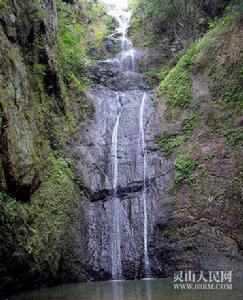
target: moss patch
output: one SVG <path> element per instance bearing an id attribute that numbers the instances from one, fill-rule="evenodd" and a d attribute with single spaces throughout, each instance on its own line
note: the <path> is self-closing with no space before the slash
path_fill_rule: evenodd
<path id="1" fill-rule="evenodd" d="M 170 137 L 162 136 L 163 137 L 159 136 L 156 137 L 156 141 L 161 151 L 162 151 L 167 155 L 168 155 L 172 154 L 174 149 L 180 146 L 188 140 L 189 140 L 194 130 L 197 126 L 197 120 L 196 116 L 192 116 L 194 117 L 187 118 L 183 120 L 182 125 L 182 135 L 178 135 Z"/>
<path id="2" fill-rule="evenodd" d="M 174 164 L 175 170 L 175 183 L 176 187 L 178 187 L 183 183 L 189 184 L 192 183 L 193 179 L 193 172 L 199 164 L 199 163 L 196 159 L 192 158 L 191 154 L 180 154 L 176 159 Z"/>
<path id="3" fill-rule="evenodd" d="M 153 68 L 146 72 L 145 71 L 145 75 L 147 80 L 149 84 L 153 85 L 157 84 L 164 79 L 168 72 L 168 71 L 162 68 Z"/>
<path id="4" fill-rule="evenodd" d="M 65 225 L 70 217 L 70 213 L 72 210 L 73 204 L 76 198 L 76 192 L 72 172 L 67 161 L 61 158 L 51 158 L 52 168 L 51 172 L 43 182 L 41 186 L 32 199 L 33 203 L 32 208 L 35 215 L 35 220 L 32 229 L 33 233 L 27 244 L 28 250 L 33 255 L 38 267 L 42 270 L 49 269 L 54 275 L 58 269 L 61 252 L 63 246 L 63 242 L 65 229 Z"/>
<path id="5" fill-rule="evenodd" d="M 5 276 L 11 278 L 11 272 L 14 272 L 13 267 L 20 266 L 25 263 L 27 265 L 22 269 L 16 270 L 15 278 L 16 286 L 21 279 L 21 275 L 30 279 L 43 282 L 49 278 L 55 278 L 58 270 L 61 256 L 65 242 L 65 236 L 68 231 L 67 225 L 72 217 L 72 212 L 75 208 L 75 202 L 78 194 L 73 179 L 73 174 L 68 161 L 61 158 L 50 157 L 49 162 L 51 166 L 50 170 L 43 179 L 43 183 L 36 193 L 32 197 L 31 203 L 27 204 L 20 203 L 14 199 L 7 196 L 4 192 L 0 193 L 0 206 L 2 211 L 0 228 L 5 240 L 1 240 L 1 246 L 2 250 L 0 256 L 3 257 L 6 255 L 5 251 L 9 251 L 8 261 L 3 267 L 1 264 L 1 271 L 5 271 Z M 18 258 L 18 264 L 13 262 Z M 5 270 L 4 267 L 10 268 Z M 11 282 L 6 284 L 13 284 Z M 34 278 L 30 277 L 37 276 Z"/>
<path id="6" fill-rule="evenodd" d="M 192 93 L 191 74 L 193 66 L 198 54 L 202 51 L 216 35 L 223 31 L 232 23 L 235 18 L 235 14 L 231 14 L 226 16 L 219 20 L 218 20 L 211 24 L 211 28 L 200 40 L 192 45 L 185 53 L 180 59 L 176 65 L 168 74 L 165 78 L 160 84 L 158 89 L 158 93 L 159 97 L 162 93 L 166 96 L 166 101 L 167 109 L 170 109 L 174 107 L 185 108 L 189 107 L 192 101 Z"/>

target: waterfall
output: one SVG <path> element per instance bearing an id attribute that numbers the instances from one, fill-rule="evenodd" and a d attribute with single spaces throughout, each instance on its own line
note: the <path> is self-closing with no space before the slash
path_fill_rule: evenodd
<path id="1" fill-rule="evenodd" d="M 150 272 L 150 265 L 148 253 L 148 237 L 147 239 L 148 233 L 147 235 L 148 228 L 148 224 L 147 203 L 147 185 L 146 181 L 147 165 L 147 156 L 145 140 L 144 125 L 144 110 L 146 98 L 146 94 L 144 91 L 140 107 L 139 122 L 139 133 L 141 146 L 143 161 L 143 190 L 142 194 L 143 206 L 144 228 L 143 227 L 144 236 L 144 260 L 145 276 L 149 278 Z"/>
<path id="2" fill-rule="evenodd" d="M 120 206 L 120 201 L 117 195 L 118 172 L 118 157 L 117 153 L 118 147 L 118 132 L 120 116 L 119 101 L 119 93 L 116 93 L 118 109 L 117 107 L 117 115 L 115 124 L 113 128 L 112 137 L 112 147 L 111 152 L 112 156 L 113 182 L 113 218 L 112 222 L 113 226 L 112 231 L 111 251 L 112 261 L 112 279 L 120 279 L 122 274 L 121 273 L 121 249 L 120 226 L 120 215 L 121 211 Z"/>
<path id="3" fill-rule="evenodd" d="M 138 72 L 139 60 L 143 61 L 143 53 L 135 48 L 127 35 L 131 14 L 128 9 L 126 0 L 98 0 L 104 2 L 107 13 L 115 18 L 117 26 L 114 32 L 107 37 L 107 54 L 104 60 L 96 61 L 90 69 L 94 83 L 86 94 L 87 100 L 94 108 L 94 113 L 80 122 L 80 136 L 76 142 L 76 135 L 70 147 L 79 158 L 77 166 L 77 175 L 86 192 L 85 197 L 90 201 L 80 201 L 84 216 L 84 225 L 80 236 L 82 248 L 82 263 L 90 273 L 85 275 L 92 280 L 121 279 L 137 279 L 162 273 L 157 255 L 155 245 L 159 239 L 155 230 L 162 220 L 167 220 L 170 211 L 168 191 L 173 187 L 171 172 L 172 164 L 157 150 L 157 146 L 153 137 L 160 132 L 160 125 L 159 113 L 153 104 L 154 96 L 154 91 L 150 89 L 143 73 Z M 110 51 L 114 47 L 121 49 L 112 59 Z M 114 289 L 114 299 L 119 299 L 120 292 Z"/>
<path id="4" fill-rule="evenodd" d="M 129 257 L 124 257 L 124 249 L 127 247 L 132 250 L 133 244 L 136 238 L 136 244 L 134 253 L 129 253 L 130 257 L 134 257 L 138 254 L 137 261 L 145 261 L 143 266 L 145 277 L 149 277 L 150 273 L 150 263 L 148 253 L 148 226 L 147 191 L 148 187 L 146 179 L 148 177 L 148 160 L 145 139 L 144 117 L 145 113 L 145 102 L 149 99 L 144 87 L 146 84 L 143 80 L 143 75 L 136 72 L 136 60 L 139 54 L 133 46 L 127 34 L 131 16 L 131 12 L 127 10 L 127 5 L 120 6 L 117 1 L 108 0 L 104 0 L 107 7 L 107 12 L 114 17 L 117 21 L 118 26 L 113 34 L 110 35 L 110 39 L 119 43 L 121 50 L 113 59 L 110 59 L 100 62 L 109 69 L 109 65 L 116 66 L 123 78 L 128 80 L 124 83 L 125 90 L 115 91 L 117 107 L 117 110 L 112 127 L 111 146 L 111 154 L 110 167 L 112 171 L 109 176 L 109 180 L 112 184 L 111 211 L 110 239 L 111 251 L 110 255 L 111 259 L 111 271 L 113 280 L 122 279 L 123 271 L 124 266 L 121 261 L 129 261 Z M 126 182 L 127 178 L 130 180 L 126 183 L 128 192 L 134 188 L 129 186 L 135 183 L 138 185 L 139 192 L 134 198 L 134 202 L 135 210 L 129 213 L 125 210 L 120 196 L 117 192 L 119 183 L 119 189 Z M 131 214 L 136 214 L 136 225 L 131 224 Z M 132 241 L 125 241 L 123 238 L 124 234 L 130 234 Z M 126 117 L 121 109 L 121 102 L 125 102 Z M 118 136 L 120 140 L 119 144 L 121 156 L 118 159 Z M 132 111 L 126 111 L 126 105 L 131 105 Z M 124 232 L 125 221 L 128 231 Z M 127 119 L 126 123 L 123 121 L 130 115 L 131 119 Z M 128 131 L 126 134 L 126 128 L 123 126 L 128 126 Z M 130 226 L 135 226 L 135 232 Z M 131 140 L 129 134 L 133 134 Z M 139 147 L 139 151 L 136 151 L 137 146 Z M 123 168 L 126 163 L 127 169 Z M 129 242 L 132 244 L 126 246 Z M 132 90 L 129 86 L 132 85 Z"/>
<path id="5" fill-rule="evenodd" d="M 112 270 L 112 279 L 115 280 L 122 278 L 121 252 L 121 242 L 120 221 L 121 207 L 119 198 L 117 196 L 118 167 L 117 146 L 118 135 L 118 131 L 120 116 L 120 112 L 118 108 L 118 111 L 115 124 L 113 128 L 112 137 L 112 158 L 113 180 L 113 207 L 112 230 L 111 252 Z M 118 27 L 116 28 L 116 32 L 121 35 L 119 39 L 121 47 L 121 51 L 113 61 L 118 62 L 121 71 L 130 71 L 135 72 L 135 51 L 132 46 L 131 42 L 127 36 L 127 31 L 129 23 L 131 17 L 131 13 L 125 9 L 116 5 L 111 7 L 110 10 L 108 6 L 108 12 L 116 19 L 118 23 Z M 119 103 L 119 93 L 116 93 L 117 103 Z"/>

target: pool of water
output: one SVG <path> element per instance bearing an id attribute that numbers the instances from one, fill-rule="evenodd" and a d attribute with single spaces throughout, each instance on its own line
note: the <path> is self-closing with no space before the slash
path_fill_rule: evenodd
<path id="1" fill-rule="evenodd" d="M 85 300 L 210 300 L 243 300 L 243 281 L 238 280 L 233 282 L 232 286 L 232 290 L 183 290 L 178 290 L 174 289 L 172 279 L 165 279 L 136 280 L 132 281 L 112 281 L 92 283 L 69 284 L 50 288 L 42 289 L 16 295 L 8 298 L 8 300 Z"/>

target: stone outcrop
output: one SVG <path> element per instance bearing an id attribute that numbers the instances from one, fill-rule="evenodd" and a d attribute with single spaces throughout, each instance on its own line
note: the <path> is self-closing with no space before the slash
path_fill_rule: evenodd
<path id="1" fill-rule="evenodd" d="M 43 64 L 44 68 L 44 80 L 46 92 L 51 95 L 58 96 L 58 105 L 62 103 L 60 96 L 60 85 L 54 61 L 56 58 L 56 9 L 54 1 L 44 1 L 40 7 L 28 4 L 30 2 L 14 1 L 11 5 L 2 12 L 0 18 L 2 26 L 1 29 L 1 56 L 3 63 L 1 67 L 1 71 L 0 82 L 2 89 L 0 100 L 1 114 L 1 134 L 0 138 L 1 146 L 1 153 L 0 158 L 3 169 L 0 180 L 5 188 L 7 188 L 13 196 L 27 201 L 35 189 L 39 186 L 40 182 L 37 159 L 43 159 L 41 145 L 45 142 L 40 132 L 42 124 L 36 108 L 40 105 L 40 97 L 34 94 L 34 91 L 30 77 L 30 66 L 35 63 Z M 50 15 L 50 18 L 41 17 L 37 12 L 42 9 Z"/>

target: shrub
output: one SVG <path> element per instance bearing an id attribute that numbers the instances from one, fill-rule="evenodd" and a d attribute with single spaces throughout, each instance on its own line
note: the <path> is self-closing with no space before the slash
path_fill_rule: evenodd
<path id="1" fill-rule="evenodd" d="M 182 154 L 178 156 L 174 164 L 175 170 L 175 186 L 178 187 L 182 184 L 184 183 L 188 184 L 192 183 L 193 179 L 193 172 L 199 164 L 198 161 L 192 158 L 191 154 Z"/>
<path id="2" fill-rule="evenodd" d="M 67 230 L 67 224 L 71 218 L 76 196 L 75 186 L 73 180 L 73 173 L 70 167 L 70 161 L 59 157 L 50 157 L 51 170 L 44 176 L 43 181 L 40 187 L 32 197 L 31 203 L 22 203 L 8 196 L 4 192 L 0 192 L 0 208 L 2 212 L 0 219 L 0 228 L 3 235 L 6 239 L 15 240 L 17 241 L 9 251 L 8 255 L 10 264 L 17 256 L 20 259 L 19 264 L 23 258 L 26 269 L 30 268 L 32 272 L 36 272 L 42 276 L 46 276 L 55 275 L 58 268 L 62 250 L 65 242 L 65 234 Z M 3 243 L 8 246 L 8 240 Z M 45 281 L 45 278 L 40 279 Z"/>
<path id="3" fill-rule="evenodd" d="M 196 116 L 194 116 L 183 120 L 182 125 L 183 132 L 187 139 L 189 139 L 191 137 L 192 133 L 197 126 L 197 120 Z"/>
<path id="4" fill-rule="evenodd" d="M 107 16 L 106 23 L 105 21 L 106 25 L 106 28 L 111 32 L 115 31 L 116 27 L 116 22 L 115 18 L 111 16 Z"/>
<path id="5" fill-rule="evenodd" d="M 169 239 L 175 236 L 182 236 L 186 233 L 187 227 L 183 226 L 180 227 L 168 229 L 163 232 L 165 238 Z"/>
<path id="6" fill-rule="evenodd" d="M 0 16 L 1 14 L 1 10 L 5 10 L 3 9 L 7 10 L 10 9 L 10 6 L 8 1 L 6 0 L 0 0 Z"/>
<path id="7" fill-rule="evenodd" d="M 3 214 L 1 214 L 1 219 L 3 222 L 4 214 L 5 216 L 9 222 L 12 222 L 14 220 L 15 216 L 17 202 L 16 199 L 13 198 L 9 196 L 3 191 L 1 192 L 0 193 L 0 205 L 2 206 L 3 210 Z"/>
<path id="8" fill-rule="evenodd" d="M 178 147 L 186 141 L 186 139 L 184 135 L 183 136 L 169 137 L 164 137 L 162 138 L 159 136 L 156 137 L 156 141 L 159 146 L 161 150 L 161 151 L 165 152 L 166 155 L 170 155 L 172 152 L 172 150 Z"/>

